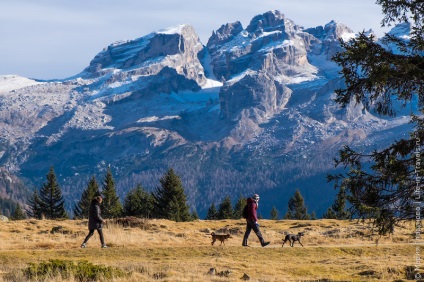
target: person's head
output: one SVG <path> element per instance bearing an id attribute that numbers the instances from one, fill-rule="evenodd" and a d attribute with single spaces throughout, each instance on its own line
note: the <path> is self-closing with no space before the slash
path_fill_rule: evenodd
<path id="1" fill-rule="evenodd" d="M 94 198 L 97 202 L 102 203 L 103 200 L 101 196 L 97 196 Z"/>
<path id="2" fill-rule="evenodd" d="M 258 202 L 260 198 L 258 194 L 254 194 L 252 197 L 252 199 L 257 202 Z"/>

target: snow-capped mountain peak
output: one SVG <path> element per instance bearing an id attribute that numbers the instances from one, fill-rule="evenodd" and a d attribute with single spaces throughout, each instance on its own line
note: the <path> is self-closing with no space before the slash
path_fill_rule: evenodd
<path id="1" fill-rule="evenodd" d="M 411 25 L 409 22 L 406 22 L 398 24 L 391 29 L 388 33 L 389 34 L 396 37 L 406 40 L 410 40 Z"/>
<path id="2" fill-rule="evenodd" d="M 338 67 L 330 58 L 341 49 L 339 39 L 347 40 L 355 34 L 342 23 L 332 21 L 323 26 L 304 29 L 275 10 L 254 17 L 245 29 L 239 21 L 224 24 L 213 33 L 205 47 L 200 41 L 193 27 L 185 24 L 157 31 L 133 40 L 119 41 L 111 44 L 97 54 L 82 73 L 63 81 L 41 82 L 14 76 L 0 76 L 0 163 L 11 171 L 33 180 L 44 176 L 51 165 L 71 189 L 64 192 L 70 201 L 79 195 L 85 183 L 75 187 L 74 183 L 82 183 L 84 177 L 101 172 L 108 163 L 113 167 L 121 195 L 141 182 L 150 189 L 154 188 L 151 180 L 157 177 L 164 168 L 174 167 L 186 185 L 190 204 L 201 209 L 212 200 L 210 195 L 239 195 L 241 186 L 244 193 L 258 192 L 290 195 L 281 191 L 295 186 L 297 180 L 327 173 L 332 167 L 332 159 L 343 144 L 368 148 L 392 140 L 408 128 L 409 117 L 401 116 L 390 120 L 377 117 L 353 104 L 342 110 L 333 101 L 335 89 L 343 86 Z M 408 29 L 404 26 L 393 29 L 395 35 L 405 34 Z M 270 197 L 270 206 L 282 198 Z"/>
<path id="3" fill-rule="evenodd" d="M 192 28 L 190 25 L 186 24 L 181 24 L 179 25 L 178 25 L 170 27 L 163 29 L 158 30 L 156 33 L 159 34 L 182 34 L 184 29 L 187 28 Z"/>

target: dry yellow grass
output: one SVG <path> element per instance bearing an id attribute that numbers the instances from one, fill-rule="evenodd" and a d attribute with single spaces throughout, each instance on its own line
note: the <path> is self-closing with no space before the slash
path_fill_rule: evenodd
<path id="1" fill-rule="evenodd" d="M 125 228 L 119 225 L 109 223 L 104 232 L 109 249 L 101 249 L 97 233 L 90 240 L 86 249 L 81 249 L 80 245 L 87 233 L 87 221 L 72 221 L 26 220 L 11 222 L 0 222 L 0 281 L 24 280 L 22 269 L 26 268 L 30 262 L 41 262 L 53 259 L 78 261 L 86 260 L 94 264 L 117 267 L 132 274 L 129 278 L 114 281 L 152 281 L 156 278 L 165 281 L 238 281 L 245 274 L 251 277 L 250 281 L 313 281 L 319 279 L 330 281 L 387 281 L 406 280 L 405 267 L 415 265 L 414 222 L 405 223 L 397 228 L 394 235 L 380 238 L 371 235 L 367 224 L 346 221 L 328 220 L 302 221 L 281 221 L 261 220 L 261 229 L 266 240 L 271 240 L 271 245 L 262 249 L 253 231 L 249 239 L 250 249 L 241 246 L 245 225 L 244 220 L 199 221 L 180 223 L 163 220 L 146 220 L 141 227 Z M 307 234 L 302 238 L 303 248 L 298 243 L 292 248 L 287 245 L 281 247 L 284 232 L 296 233 L 303 230 Z M 223 247 L 216 243 L 212 247 L 209 233 L 213 231 L 233 234 Z M 62 226 L 61 233 L 50 233 L 55 226 Z M 215 268 L 217 272 L 213 275 L 207 274 L 211 268 Z M 57 276 L 50 281 L 61 280 Z"/>

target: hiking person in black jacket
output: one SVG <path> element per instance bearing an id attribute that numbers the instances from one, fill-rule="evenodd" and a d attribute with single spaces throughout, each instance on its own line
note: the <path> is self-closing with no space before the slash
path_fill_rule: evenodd
<path id="1" fill-rule="evenodd" d="M 89 240 L 94 233 L 95 230 L 97 230 L 100 237 L 101 247 L 104 248 L 108 248 L 108 247 L 104 242 L 104 238 L 102 230 L 103 226 L 106 222 L 101 216 L 100 204 L 101 204 L 103 200 L 101 196 L 96 196 L 91 202 L 89 213 L 89 219 L 88 223 L 89 233 L 86 237 L 82 245 L 81 244 L 81 248 L 86 248 L 87 241 Z"/>

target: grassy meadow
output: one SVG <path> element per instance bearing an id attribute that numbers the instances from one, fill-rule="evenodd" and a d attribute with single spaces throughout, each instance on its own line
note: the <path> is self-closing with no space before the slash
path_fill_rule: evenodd
<path id="1" fill-rule="evenodd" d="M 414 222 L 406 222 L 398 226 L 393 235 L 380 238 L 372 233 L 368 224 L 355 221 L 317 220 L 306 221 L 274 220 L 261 220 L 261 230 L 265 239 L 272 243 L 263 249 L 253 231 L 250 236 L 248 248 L 241 246 L 245 225 L 245 220 L 229 220 L 181 222 L 178 223 L 166 220 L 139 220 L 131 227 L 110 221 L 104 231 L 106 242 L 110 248 L 101 250 L 97 232 L 90 240 L 86 249 L 81 249 L 80 245 L 88 232 L 86 220 L 69 220 L 61 221 L 39 220 L 0 222 L 0 281 L 87 281 L 74 272 L 65 276 L 62 271 L 44 270 L 46 276 L 28 276 L 28 267 L 55 260 L 61 262 L 88 262 L 95 266 L 110 267 L 126 275 L 98 276 L 95 280 L 106 281 L 241 281 L 245 279 L 251 281 L 404 281 L 413 280 L 408 269 L 415 265 L 415 246 Z M 296 242 L 293 248 L 287 243 L 281 247 L 285 232 L 295 233 L 303 231 L 307 234 L 302 238 L 303 248 Z M 212 247 L 210 232 L 231 234 L 231 238 L 222 247 L 218 241 Z"/>

